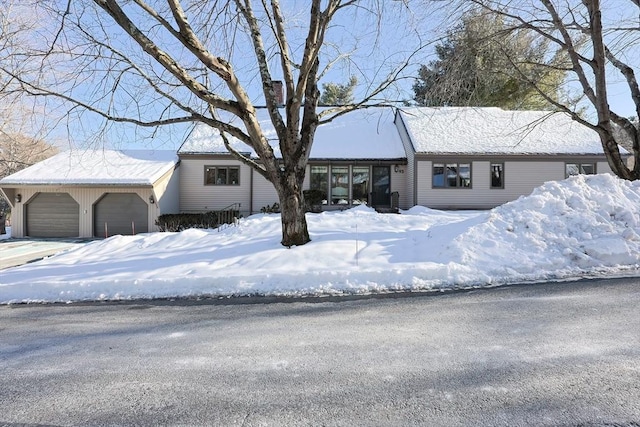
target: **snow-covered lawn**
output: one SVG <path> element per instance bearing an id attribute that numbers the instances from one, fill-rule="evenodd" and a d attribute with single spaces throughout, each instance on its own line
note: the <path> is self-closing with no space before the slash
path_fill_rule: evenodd
<path id="1" fill-rule="evenodd" d="M 244 295 L 309 295 L 443 289 L 598 276 L 640 275 L 640 182 L 626 182 L 609 175 L 573 177 L 564 181 L 546 183 L 528 196 L 489 211 L 439 211 L 416 206 L 400 215 L 380 214 L 366 207 L 307 215 L 312 242 L 304 246 L 287 249 L 280 245 L 280 219 L 278 215 L 255 215 L 242 220 L 239 225 L 221 231 L 192 229 L 179 233 L 152 233 L 133 236 L 115 236 L 102 241 L 95 241 L 41 261 L 0 271 L 0 303 Z"/>

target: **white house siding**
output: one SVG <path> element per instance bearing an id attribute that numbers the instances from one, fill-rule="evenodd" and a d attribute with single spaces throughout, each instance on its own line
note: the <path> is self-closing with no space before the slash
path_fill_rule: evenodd
<path id="1" fill-rule="evenodd" d="M 416 172 L 415 169 L 415 150 L 411 141 L 404 123 L 403 122 L 401 117 L 398 113 L 395 118 L 395 122 L 406 154 L 407 164 L 403 166 L 404 174 L 403 178 L 405 187 L 404 192 L 400 192 L 400 204 L 402 208 L 408 208 L 416 204 L 415 199 L 416 188 L 415 183 Z"/>
<path id="2" fill-rule="evenodd" d="M 229 157 L 198 156 L 190 157 L 184 156 L 181 160 L 179 169 L 180 191 L 180 212 L 202 212 L 223 209 L 235 203 L 240 203 L 242 208 L 250 206 L 251 190 L 251 171 L 249 167 L 236 160 Z M 240 173 L 240 185 L 204 185 L 205 166 L 238 166 Z"/>
<path id="3" fill-rule="evenodd" d="M 408 177 L 407 169 L 408 165 L 402 164 L 397 164 L 397 172 L 395 166 L 391 166 L 391 174 L 390 178 L 391 186 L 391 192 L 398 192 L 399 196 L 398 204 L 400 209 L 407 209 L 412 206 L 409 192 L 407 183 Z"/>
<path id="4" fill-rule="evenodd" d="M 114 187 L 110 186 L 98 187 L 64 186 L 30 186 L 26 187 L 15 187 L 15 194 L 21 194 L 22 201 L 13 206 L 11 215 L 12 225 L 12 236 L 17 238 L 26 237 L 25 210 L 24 208 L 35 195 L 42 192 L 47 193 L 68 193 L 79 205 L 79 237 L 88 238 L 93 237 L 93 205 L 97 201 L 106 193 L 137 193 L 150 207 L 149 211 L 148 226 L 149 230 L 155 230 L 155 220 L 158 215 L 159 209 L 156 204 L 150 205 L 149 203 L 149 198 L 153 193 L 151 187 Z"/>
<path id="5" fill-rule="evenodd" d="M 263 207 L 271 206 L 279 201 L 279 199 L 276 191 L 272 184 L 268 180 L 258 173 L 254 171 L 253 174 L 253 202 L 251 208 L 251 213 L 259 213 Z M 250 209 L 248 205 L 246 209 Z"/>
<path id="6" fill-rule="evenodd" d="M 495 160 L 504 163 L 504 189 L 490 189 L 490 165 L 494 160 L 473 161 L 469 159 L 459 158 L 460 162 L 468 161 L 472 163 L 472 188 L 459 188 L 455 189 L 437 188 L 432 188 L 432 161 L 421 160 L 417 162 L 417 180 L 418 184 L 417 199 L 417 204 L 432 208 L 447 209 L 488 209 L 518 198 L 519 196 L 530 194 L 533 189 L 550 180 L 560 180 L 565 178 L 565 161 L 545 161 Z M 452 157 L 451 161 L 456 161 Z"/>
<path id="7" fill-rule="evenodd" d="M 596 171 L 598 174 L 603 173 L 607 173 L 611 174 L 613 173 L 607 161 L 604 162 L 597 162 L 596 167 Z"/>
<path id="8" fill-rule="evenodd" d="M 179 170 L 174 169 L 169 172 L 159 179 L 154 185 L 154 197 L 157 202 L 158 208 L 162 214 L 175 213 L 179 213 L 180 209 L 180 199 L 179 201 L 180 188 L 179 184 L 180 180 Z"/>

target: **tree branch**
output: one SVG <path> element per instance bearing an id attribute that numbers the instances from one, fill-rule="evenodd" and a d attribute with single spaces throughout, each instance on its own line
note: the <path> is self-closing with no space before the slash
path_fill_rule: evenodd
<path id="1" fill-rule="evenodd" d="M 162 50 L 150 39 L 141 31 L 137 27 L 122 10 L 115 0 L 93 0 L 97 4 L 111 16 L 121 28 L 131 36 L 146 53 L 150 55 L 161 65 L 182 83 L 188 89 L 199 98 L 212 105 L 217 108 L 232 112 L 234 114 L 241 116 L 241 112 L 236 102 L 224 99 L 212 93 L 203 85 L 195 79 L 168 54 Z M 224 79 L 230 77 L 222 71 L 218 74 Z"/>
<path id="2" fill-rule="evenodd" d="M 626 80 L 629 87 L 634 104 L 635 106 L 636 114 L 640 119 L 640 88 L 633 69 L 629 66 L 621 61 L 605 46 L 605 51 L 607 59 L 622 73 Z"/>

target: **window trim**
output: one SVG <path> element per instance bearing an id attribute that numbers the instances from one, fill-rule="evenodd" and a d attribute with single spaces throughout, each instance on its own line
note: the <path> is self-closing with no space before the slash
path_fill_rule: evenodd
<path id="1" fill-rule="evenodd" d="M 204 165 L 204 186 L 240 186 L 240 167 L 232 165 Z M 208 182 L 208 171 L 212 169 L 213 171 L 214 182 L 215 180 L 215 176 L 217 176 L 217 171 L 221 169 L 226 170 L 226 181 L 228 182 L 222 183 Z M 237 170 L 237 176 L 238 178 L 236 183 L 229 183 L 229 171 L 234 169 Z"/>
<path id="2" fill-rule="evenodd" d="M 505 187 L 505 162 L 495 161 L 491 161 L 490 164 L 490 172 L 489 177 L 490 189 L 504 189 Z M 492 176 L 493 178 L 493 166 L 495 165 L 501 165 L 501 185 L 499 186 L 494 186 Z"/>

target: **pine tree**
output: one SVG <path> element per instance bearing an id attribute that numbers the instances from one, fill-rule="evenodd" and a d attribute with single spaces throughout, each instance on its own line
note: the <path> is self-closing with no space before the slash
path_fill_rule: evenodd
<path id="1" fill-rule="evenodd" d="M 355 86 L 356 88 L 358 81 L 356 76 L 351 76 L 347 84 L 328 83 L 322 84 L 322 93 L 319 101 L 319 105 L 326 106 L 341 106 L 353 103 Z"/>
<path id="2" fill-rule="evenodd" d="M 494 106 L 506 109 L 548 109 L 552 106 L 529 82 L 534 81 L 554 99 L 561 97 L 560 89 L 566 74 L 560 69 L 565 56 L 551 51 L 547 41 L 538 41 L 530 31 L 523 29 L 513 31 L 507 28 L 502 17 L 475 9 L 463 17 L 462 23 L 450 31 L 446 39 L 435 47 L 437 59 L 420 67 L 418 78 L 414 86 L 415 100 L 418 104 L 428 106 Z"/>

